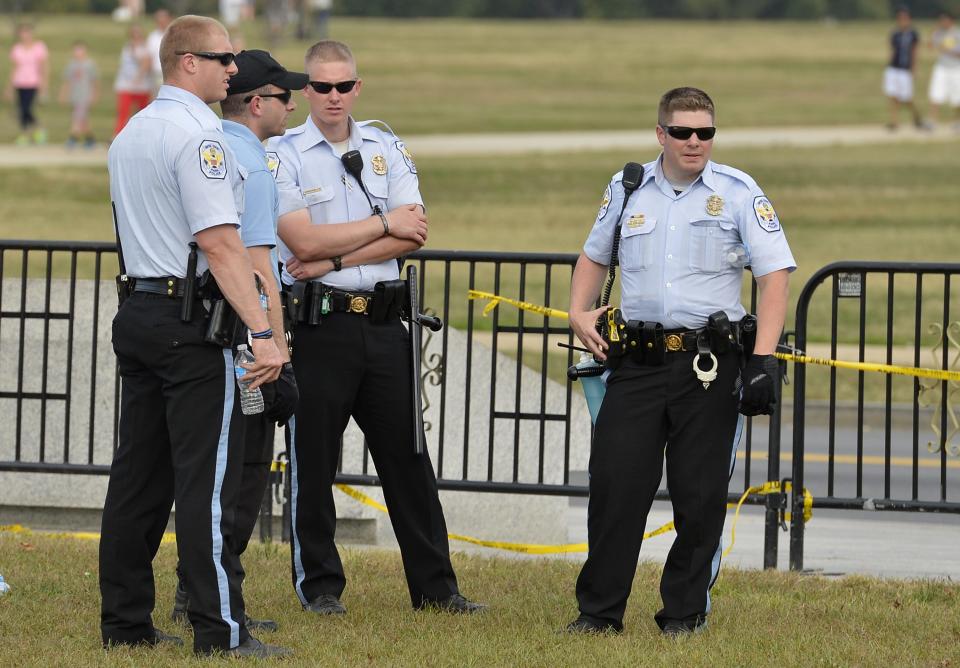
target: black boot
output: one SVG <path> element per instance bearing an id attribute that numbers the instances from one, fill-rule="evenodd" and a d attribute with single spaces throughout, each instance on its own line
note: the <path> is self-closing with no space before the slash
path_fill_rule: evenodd
<path id="1" fill-rule="evenodd" d="M 175 622 L 181 624 L 188 625 L 189 621 L 187 613 L 189 605 L 189 598 L 184 586 L 183 580 L 178 569 L 177 571 L 178 579 L 177 586 L 175 591 L 174 606 L 171 615 L 171 619 Z"/>

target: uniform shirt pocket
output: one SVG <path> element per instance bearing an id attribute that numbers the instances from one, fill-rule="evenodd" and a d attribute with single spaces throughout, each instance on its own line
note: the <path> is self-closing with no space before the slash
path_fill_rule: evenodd
<path id="1" fill-rule="evenodd" d="M 626 271 L 639 271 L 648 269 L 653 261 L 653 240 L 652 233 L 656 227 L 658 220 L 647 218 L 642 224 L 631 226 L 632 218 L 623 224 L 619 251 L 620 265 Z"/>
<path id="2" fill-rule="evenodd" d="M 728 261 L 727 256 L 739 246 L 742 248 L 741 242 L 736 223 L 731 220 L 715 219 L 696 220 L 690 221 L 690 254 L 689 261 L 691 270 L 703 273 L 718 273 L 737 265 Z"/>
<path id="3" fill-rule="evenodd" d="M 366 187 L 373 201 L 382 205 L 383 210 L 387 212 L 387 201 L 389 197 L 389 184 L 387 175 L 374 175 L 366 177 Z"/>
<path id="4" fill-rule="evenodd" d="M 308 207 L 330 201 L 334 196 L 334 192 L 333 188 L 323 185 L 317 185 L 319 186 L 303 187 L 301 190 L 301 194 L 305 203 Z"/>

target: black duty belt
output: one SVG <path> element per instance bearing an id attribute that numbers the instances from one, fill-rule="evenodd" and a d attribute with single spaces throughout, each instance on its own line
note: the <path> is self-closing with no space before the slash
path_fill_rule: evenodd
<path id="1" fill-rule="evenodd" d="M 154 294 L 163 295 L 172 298 L 183 298 L 186 283 L 185 279 L 174 277 L 148 278 L 138 278 L 131 278 L 134 284 L 133 291 Z"/>
<path id="2" fill-rule="evenodd" d="M 667 352 L 694 352 L 698 351 L 697 342 L 699 335 L 706 331 L 706 327 L 694 330 L 684 329 L 664 331 L 664 347 Z"/>
<path id="3" fill-rule="evenodd" d="M 365 315 L 370 313 L 375 297 L 374 292 L 347 291 L 317 283 L 310 283 L 310 290 L 320 292 L 324 299 L 328 299 L 329 312 L 341 312 Z"/>

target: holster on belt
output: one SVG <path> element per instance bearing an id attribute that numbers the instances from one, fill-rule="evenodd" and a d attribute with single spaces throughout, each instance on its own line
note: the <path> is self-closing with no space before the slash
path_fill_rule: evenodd
<path id="1" fill-rule="evenodd" d="M 659 366 L 664 364 L 666 355 L 665 338 L 664 329 L 662 324 L 658 322 L 642 322 L 640 334 L 640 347 L 643 351 L 644 356 L 643 363 L 649 366 Z"/>
<path id="2" fill-rule="evenodd" d="M 734 343 L 734 338 L 731 324 L 725 311 L 721 310 L 708 316 L 707 330 L 709 335 L 711 352 L 718 355 L 729 352 Z"/>
<path id="3" fill-rule="evenodd" d="M 288 330 L 292 330 L 296 323 L 304 322 L 306 315 L 305 300 L 306 282 L 302 281 L 297 281 L 291 286 L 285 286 L 282 294 L 283 298 L 286 319 L 285 326 Z"/>
<path id="4" fill-rule="evenodd" d="M 609 309 L 605 316 L 601 316 L 598 325 L 598 331 L 607 345 L 605 366 L 609 369 L 614 370 L 620 366 L 623 356 L 628 352 L 627 335 L 626 328 L 627 324 L 624 320 L 620 309 Z"/>
<path id="5" fill-rule="evenodd" d="M 133 294 L 135 286 L 136 279 L 125 274 L 124 272 L 115 277 L 118 299 L 118 308 Z"/>
<path id="6" fill-rule="evenodd" d="M 740 321 L 737 328 L 737 342 L 741 352 L 743 361 L 747 361 L 753 353 L 756 341 L 757 331 L 757 319 L 755 315 L 747 314 Z"/>
<path id="7" fill-rule="evenodd" d="M 377 324 L 399 318 L 401 309 L 405 306 L 407 299 L 407 286 L 406 281 L 398 279 L 394 280 L 377 282 L 374 287 L 374 294 L 372 306 L 369 313 L 370 323 Z"/>
<path id="8" fill-rule="evenodd" d="M 222 293 L 213 276 L 208 269 L 201 277 L 197 288 L 198 296 L 209 302 L 209 306 L 204 341 L 220 347 L 232 347 L 243 340 L 245 327 L 242 321 Z"/>

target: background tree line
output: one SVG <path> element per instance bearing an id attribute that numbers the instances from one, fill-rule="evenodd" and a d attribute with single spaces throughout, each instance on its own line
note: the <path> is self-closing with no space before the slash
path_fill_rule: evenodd
<path id="1" fill-rule="evenodd" d="M 426 17 L 496 18 L 521 19 L 574 19 L 581 18 L 604 19 L 782 19 L 805 20 L 835 19 L 842 20 L 891 18 L 896 7 L 906 4 L 917 17 L 928 18 L 945 9 L 956 12 L 960 9 L 960 0 L 913 0 L 909 2 L 894 0 L 676 0 L 670 3 L 659 0 L 334 0 L 334 15 L 407 18 Z M 108 13 L 117 7 L 117 0 L 0 0 L 0 10 L 19 13 L 72 12 Z M 163 6 L 180 13 L 191 12 L 215 15 L 217 11 L 217 0 L 146 0 L 147 12 Z M 284 2 L 292 6 L 310 0 L 255 0 L 259 11 L 271 3 Z"/>

